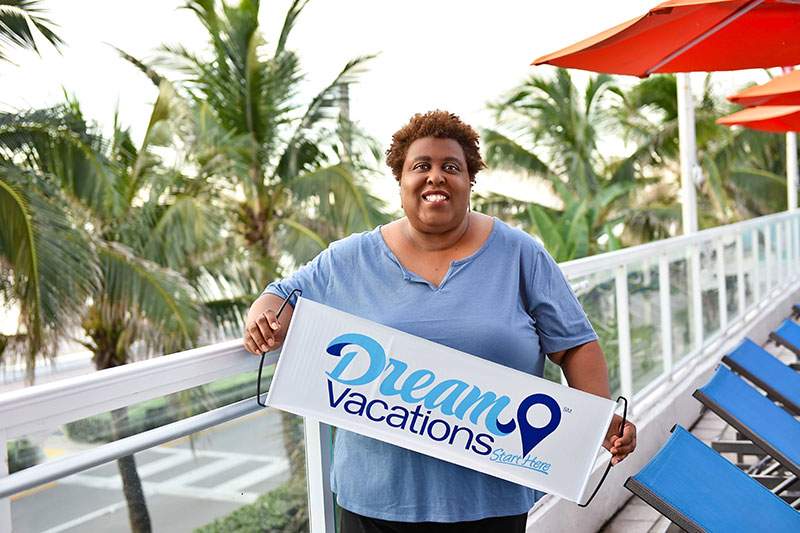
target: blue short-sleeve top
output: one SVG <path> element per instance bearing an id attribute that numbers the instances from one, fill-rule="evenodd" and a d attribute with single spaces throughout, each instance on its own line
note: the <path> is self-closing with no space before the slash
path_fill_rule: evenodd
<path id="1" fill-rule="evenodd" d="M 453 262 L 438 288 L 402 266 L 383 239 L 380 227 L 337 241 L 289 277 L 269 284 L 265 291 L 285 298 L 295 288 L 303 290 L 303 297 L 497 363 L 541 377 L 545 355 L 598 339 L 570 286 L 554 260 L 533 237 L 495 218 L 490 235 L 482 246 L 470 256 Z M 519 514 L 528 511 L 541 493 L 507 481 L 347 431 L 336 430 L 331 482 L 339 505 L 355 513 L 386 520 L 410 522 L 453 522 Z"/>

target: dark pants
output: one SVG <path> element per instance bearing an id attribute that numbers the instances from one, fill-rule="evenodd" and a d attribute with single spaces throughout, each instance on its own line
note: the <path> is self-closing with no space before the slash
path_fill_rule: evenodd
<path id="1" fill-rule="evenodd" d="M 527 519 L 527 513 L 510 516 L 486 518 L 482 520 L 452 523 L 420 522 L 416 523 L 408 522 L 396 522 L 371 518 L 356 514 L 340 508 L 341 524 L 340 533 L 482 533 L 524 533 Z"/>

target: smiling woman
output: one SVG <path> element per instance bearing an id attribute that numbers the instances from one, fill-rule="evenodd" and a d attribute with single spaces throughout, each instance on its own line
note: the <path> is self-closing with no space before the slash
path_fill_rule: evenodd
<path id="1" fill-rule="evenodd" d="M 542 376 L 545 355 L 562 367 L 571 387 L 609 397 L 607 370 L 596 336 L 573 292 L 553 259 L 534 238 L 500 221 L 469 209 L 470 196 L 477 172 L 483 168 L 476 131 L 445 110 L 416 115 L 394 135 L 386 159 L 397 181 L 405 217 L 336 242 L 291 277 L 271 283 L 249 311 L 243 343 L 254 354 L 281 345 L 296 300 L 292 300 L 279 321 L 274 312 L 294 289 L 301 289 L 304 297 L 405 332 L 534 375 Z M 336 432 L 331 485 L 343 510 L 341 532 L 389 531 L 523 532 L 528 511 L 541 493 L 491 476 L 341 429 Z M 611 425 L 605 444 L 618 462 L 635 447 L 635 428 L 628 423 L 623 438 L 616 437 L 621 421 L 618 417 Z M 537 463 L 535 455 L 519 458 L 520 464 Z M 367 406 L 349 402 L 352 411 Z"/>

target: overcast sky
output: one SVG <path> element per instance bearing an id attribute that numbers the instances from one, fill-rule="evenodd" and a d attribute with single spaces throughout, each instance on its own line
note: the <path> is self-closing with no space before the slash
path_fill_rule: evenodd
<path id="1" fill-rule="evenodd" d="M 529 67 L 531 60 L 643 13 L 656 2 L 652 0 L 615 0 L 609 3 L 592 0 L 527 1 L 381 0 L 312 0 L 301 16 L 288 44 L 299 53 L 306 76 L 304 95 L 314 94 L 329 83 L 348 59 L 365 54 L 380 53 L 351 92 L 351 117 L 386 147 L 392 134 L 414 113 L 439 108 L 450 110 L 476 126 L 489 126 L 485 103 L 500 96 L 533 72 L 550 73 L 551 67 Z M 184 2 L 172 0 L 50 0 L 43 3 L 67 44 L 61 55 L 44 46 L 42 57 L 26 52 L 11 54 L 17 65 L 0 63 L 0 108 L 7 110 L 50 105 L 63 100 L 63 90 L 77 96 L 87 116 L 109 129 L 115 108 L 119 107 L 122 122 L 131 126 L 135 140 L 142 136 L 157 92 L 149 80 L 115 53 L 106 43 L 110 43 L 138 57 L 148 59 L 162 43 L 180 43 L 192 50 L 203 50 L 205 32 L 190 11 L 179 8 Z M 290 1 L 262 1 L 260 16 L 267 42 L 275 41 Z M 735 74 L 723 73 L 716 76 L 720 89 L 731 93 L 747 80 L 764 81 L 768 78 L 762 70 Z M 573 70 L 579 82 L 589 75 Z M 695 75 L 695 83 L 702 83 L 702 75 Z"/>

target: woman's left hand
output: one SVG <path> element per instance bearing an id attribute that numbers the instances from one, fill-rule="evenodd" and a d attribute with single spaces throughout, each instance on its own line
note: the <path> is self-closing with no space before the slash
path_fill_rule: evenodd
<path id="1" fill-rule="evenodd" d="M 616 465 L 636 449 L 636 426 L 631 422 L 626 420 L 622 437 L 619 436 L 620 425 L 622 422 L 622 417 L 615 414 L 602 445 L 612 453 L 611 465 Z"/>

